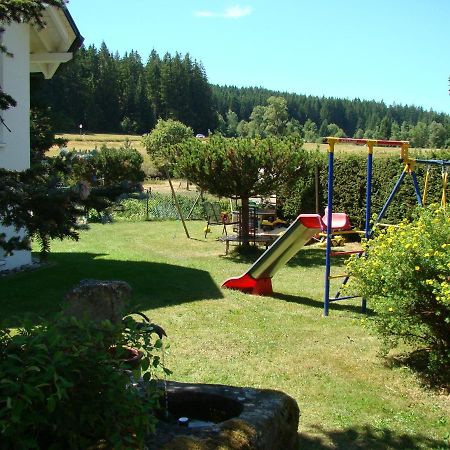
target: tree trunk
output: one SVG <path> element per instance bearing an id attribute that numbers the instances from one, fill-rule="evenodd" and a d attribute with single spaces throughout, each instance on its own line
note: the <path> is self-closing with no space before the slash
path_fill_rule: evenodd
<path id="1" fill-rule="evenodd" d="M 249 199 L 247 196 L 246 198 L 242 198 L 242 205 L 240 217 L 240 237 L 242 240 L 242 244 L 246 246 L 250 245 L 249 244 Z"/>

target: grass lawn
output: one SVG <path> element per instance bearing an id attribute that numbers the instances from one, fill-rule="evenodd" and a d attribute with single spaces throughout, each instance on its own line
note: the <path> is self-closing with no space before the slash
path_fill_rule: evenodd
<path id="1" fill-rule="evenodd" d="M 53 242 L 49 266 L 31 272 L 0 278 L 0 312 L 9 327 L 17 325 L 14 316 L 29 312 L 50 315 L 57 311 L 66 291 L 83 278 L 118 279 L 128 281 L 133 289 L 133 307 L 147 312 L 152 320 L 164 327 L 172 343 L 166 364 L 174 371 L 172 378 L 179 381 L 232 384 L 283 390 L 295 398 L 301 408 L 300 431 L 302 449 L 448 449 L 448 432 L 450 428 L 450 399 L 421 387 L 420 380 L 404 366 L 393 363 L 389 366 L 377 356 L 378 341 L 360 326 L 361 315 L 357 301 L 333 305 L 329 318 L 322 317 L 322 302 L 324 250 L 313 246 L 304 249 L 273 278 L 275 293 L 272 297 L 257 297 L 220 289 L 221 281 L 244 272 L 252 258 L 224 256 L 224 245 L 214 240 L 221 230 L 215 226 L 207 240 L 203 239 L 204 222 L 188 222 L 192 238 L 188 241 L 179 222 L 144 222 L 138 223 L 93 224 L 90 230 L 82 233 L 80 241 Z"/>

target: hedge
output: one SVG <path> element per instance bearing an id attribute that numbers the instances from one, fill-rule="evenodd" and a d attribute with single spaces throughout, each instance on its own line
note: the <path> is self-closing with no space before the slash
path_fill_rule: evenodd
<path id="1" fill-rule="evenodd" d="M 346 212 L 349 216 L 352 225 L 359 228 L 364 226 L 366 201 L 366 170 L 367 158 L 365 154 L 354 154 L 348 155 L 336 154 L 334 161 L 334 181 L 333 212 Z M 292 186 L 286 186 L 279 196 L 283 204 L 282 209 L 285 216 L 291 218 L 300 213 L 315 213 L 315 171 L 317 166 L 319 170 L 320 183 L 319 192 L 320 213 L 323 214 L 327 203 L 327 192 L 328 164 L 327 155 L 313 151 L 305 155 L 307 160 L 303 162 L 298 181 Z M 381 210 L 404 167 L 402 163 L 397 156 L 374 155 L 373 162 L 372 195 L 372 214 L 378 214 Z M 405 218 L 410 218 L 417 204 L 411 177 L 408 174 L 387 211 L 385 220 L 395 223 Z M 441 199 L 442 187 L 441 166 L 432 166 L 429 186 L 427 203 L 439 203 Z M 450 160 L 450 150 L 429 152 L 418 157 L 426 159 L 439 159 Z M 426 165 L 419 164 L 416 168 L 420 189 L 423 193 Z"/>

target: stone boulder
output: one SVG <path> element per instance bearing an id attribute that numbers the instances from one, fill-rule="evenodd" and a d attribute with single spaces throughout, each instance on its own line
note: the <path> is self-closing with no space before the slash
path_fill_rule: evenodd
<path id="1" fill-rule="evenodd" d="M 129 303 L 131 297 L 132 289 L 130 285 L 124 281 L 108 280 L 97 280 L 90 279 L 82 281 L 68 292 L 65 297 L 66 305 L 63 311 L 66 315 L 75 317 L 79 319 L 86 319 L 96 321 L 109 320 L 113 323 L 120 323 L 125 313 L 125 310 Z"/>

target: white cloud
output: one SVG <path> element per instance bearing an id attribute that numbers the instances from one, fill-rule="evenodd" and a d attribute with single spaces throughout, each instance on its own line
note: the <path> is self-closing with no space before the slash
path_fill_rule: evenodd
<path id="1" fill-rule="evenodd" d="M 234 19 L 238 19 L 242 17 L 247 16 L 251 14 L 253 10 L 250 6 L 245 6 L 243 7 L 239 5 L 235 5 L 226 9 L 224 12 L 216 12 L 205 10 L 195 12 L 195 16 L 205 18 L 219 18 Z"/>
<path id="2" fill-rule="evenodd" d="M 249 6 L 242 7 L 238 5 L 236 5 L 231 7 L 226 10 L 223 16 L 227 18 L 234 18 L 234 19 L 243 17 L 251 14 L 253 9 Z"/>

